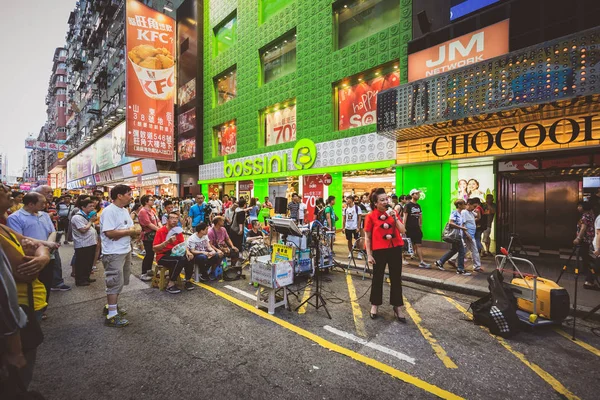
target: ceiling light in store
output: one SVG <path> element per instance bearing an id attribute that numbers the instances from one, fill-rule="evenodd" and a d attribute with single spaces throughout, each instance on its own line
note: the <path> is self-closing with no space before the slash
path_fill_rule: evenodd
<path id="1" fill-rule="evenodd" d="M 394 69 L 398 69 L 398 65 L 394 65 Z"/>
<path id="2" fill-rule="evenodd" d="M 173 12 L 173 8 L 172 8 L 173 6 L 171 2 L 172 1 L 167 1 L 167 2 L 164 7 L 164 11 L 169 12 Z"/>
<path id="3" fill-rule="evenodd" d="M 343 179 L 344 183 L 395 183 L 395 175 L 382 175 L 378 176 L 376 175 L 374 176 L 367 176 L 345 177 Z"/>

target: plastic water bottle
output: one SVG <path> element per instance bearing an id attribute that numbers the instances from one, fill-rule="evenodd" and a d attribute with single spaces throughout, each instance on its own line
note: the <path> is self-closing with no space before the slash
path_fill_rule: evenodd
<path id="1" fill-rule="evenodd" d="M 224 258 L 222 264 L 222 270 L 225 271 L 227 270 L 227 260 L 228 259 Z"/>

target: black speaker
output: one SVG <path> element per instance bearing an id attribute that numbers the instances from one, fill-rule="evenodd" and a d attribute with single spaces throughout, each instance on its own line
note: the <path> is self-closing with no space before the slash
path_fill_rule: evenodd
<path id="1" fill-rule="evenodd" d="M 280 214 L 286 214 L 287 212 L 287 206 L 288 202 L 287 198 L 281 197 L 276 197 L 275 199 L 275 203 L 274 207 L 275 213 Z"/>
<path id="2" fill-rule="evenodd" d="M 417 15 L 419 26 L 421 30 L 422 33 L 425 34 L 429 33 L 431 30 L 431 24 L 428 18 L 426 11 L 422 11 L 417 14 Z"/>

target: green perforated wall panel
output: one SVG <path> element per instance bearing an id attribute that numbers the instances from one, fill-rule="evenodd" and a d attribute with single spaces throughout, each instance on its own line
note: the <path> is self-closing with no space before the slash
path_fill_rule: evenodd
<path id="1" fill-rule="evenodd" d="M 204 45 L 204 134 L 203 138 L 205 163 L 221 161 L 224 157 L 216 156 L 213 147 L 213 127 L 234 119 L 237 121 L 237 153 L 231 159 L 292 147 L 294 143 L 265 147 L 261 140 L 259 121 L 259 110 L 289 99 L 296 98 L 297 112 L 297 139 L 310 138 L 317 143 L 376 131 L 376 124 L 336 132 L 335 102 L 332 86 L 335 82 L 389 62 L 398 60 L 402 83 L 407 81 L 407 43 L 411 39 L 412 25 L 412 0 L 398 0 L 401 8 L 401 18 L 398 24 L 339 50 L 334 50 L 334 30 L 332 12 L 332 0 L 291 0 L 290 4 L 261 24 L 259 20 L 259 0 L 204 0 L 205 4 Z M 297 35 L 297 71 L 278 79 L 260 86 L 261 67 L 259 57 L 259 49 L 295 28 Z M 237 43 L 221 54 L 214 56 L 213 28 L 230 15 L 237 9 Z M 237 97 L 224 105 L 216 106 L 213 82 L 213 77 L 234 65 L 237 65 Z"/>

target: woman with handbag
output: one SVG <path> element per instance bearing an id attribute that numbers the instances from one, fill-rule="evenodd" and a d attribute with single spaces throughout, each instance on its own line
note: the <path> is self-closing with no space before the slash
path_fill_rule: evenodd
<path id="1" fill-rule="evenodd" d="M 391 286 L 390 295 L 390 303 L 393 307 L 395 316 L 399 322 L 405 323 L 406 319 L 401 310 L 403 306 L 402 283 L 402 256 L 403 242 L 402 235 L 405 231 L 405 227 L 396 211 L 389 207 L 387 195 L 383 188 L 379 188 L 372 191 L 370 197 L 372 211 L 366 217 L 364 230 L 366 234 L 365 245 L 369 264 L 373 266 L 373 278 L 370 298 L 371 306 L 370 317 L 374 320 L 377 316 L 378 306 L 382 304 L 383 282 L 386 264 L 388 267 Z"/>
<path id="2" fill-rule="evenodd" d="M 444 232 L 443 240 L 452 244 L 452 248 L 438 260 L 434 263 L 440 270 L 444 270 L 444 263 L 450 259 L 454 254 L 458 253 L 457 264 L 457 275 L 469 276 L 472 274 L 464 270 L 465 249 L 463 245 L 463 232 L 467 231 L 467 228 L 463 226 L 463 220 L 461 213 L 466 207 L 466 202 L 462 199 L 457 199 L 454 203 L 456 209 L 451 212 L 449 221 Z"/>
<path id="3" fill-rule="evenodd" d="M 145 282 L 151 281 L 152 279 L 148 272 L 152 270 L 152 264 L 154 260 L 153 242 L 157 231 L 162 225 L 153 207 L 154 203 L 154 198 L 149 195 L 143 195 L 140 200 L 141 207 L 138 213 L 139 222 L 142 228 L 141 238 L 145 251 L 145 255 L 142 264 L 142 273 L 139 279 Z"/>

